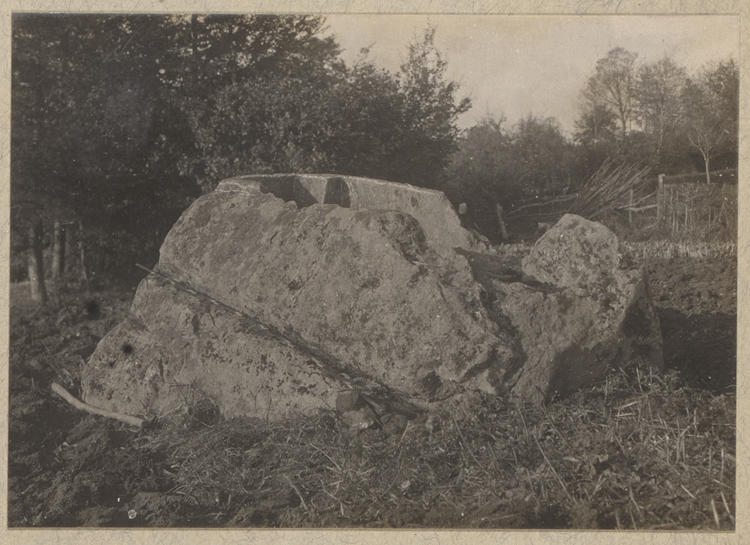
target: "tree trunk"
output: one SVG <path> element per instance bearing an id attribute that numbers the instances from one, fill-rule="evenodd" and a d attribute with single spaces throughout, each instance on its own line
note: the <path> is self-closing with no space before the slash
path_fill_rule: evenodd
<path id="1" fill-rule="evenodd" d="M 707 184 L 711 183 L 710 179 L 709 162 L 709 158 L 708 154 L 704 154 L 706 176 Z"/>
<path id="2" fill-rule="evenodd" d="M 665 205 L 664 198 L 664 174 L 659 174 L 658 179 L 657 204 L 657 224 L 661 225 L 664 219 L 665 213 L 664 209 Z"/>
<path id="3" fill-rule="evenodd" d="M 81 276 L 86 286 L 87 291 L 89 291 L 90 287 L 86 263 L 86 257 L 83 225 L 82 221 L 78 221 L 78 237 L 80 260 L 80 268 Z"/>
<path id="4" fill-rule="evenodd" d="M 52 279 L 56 281 L 60 279 L 64 275 L 65 267 L 65 253 L 66 249 L 65 244 L 65 229 L 59 221 L 55 221 L 53 229 L 53 243 L 52 266 Z"/>
<path id="5" fill-rule="evenodd" d="M 661 154 L 663 146 L 664 136 L 664 126 L 665 122 L 663 113 L 660 116 L 657 143 L 655 153 L 655 160 L 654 164 L 659 168 L 661 168 Z"/>
<path id="6" fill-rule="evenodd" d="M 33 223 L 29 230 L 30 242 L 31 248 L 28 255 L 28 269 L 31 291 L 31 299 L 42 303 L 43 304 L 47 302 L 48 298 L 44 280 L 43 253 L 42 239 L 43 229 L 41 219 Z"/>
<path id="7" fill-rule="evenodd" d="M 64 265 L 61 269 L 62 273 L 69 278 L 72 277 L 74 270 L 74 240 L 74 224 L 66 224 L 64 231 L 64 246 L 68 249 L 69 253 L 68 258 L 65 260 Z"/>
<path id="8" fill-rule="evenodd" d="M 502 214 L 503 210 L 501 205 L 498 203 L 496 203 L 496 213 L 501 235 L 503 241 L 508 241 L 508 234 Z"/>

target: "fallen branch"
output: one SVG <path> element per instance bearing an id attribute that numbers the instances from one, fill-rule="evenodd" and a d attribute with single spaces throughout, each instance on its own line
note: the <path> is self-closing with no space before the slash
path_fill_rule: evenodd
<path id="1" fill-rule="evenodd" d="M 586 183 L 581 190 L 570 208 L 569 213 L 576 214 L 593 221 L 597 221 L 614 210 L 631 191 L 641 191 L 648 183 L 646 177 L 649 169 L 638 164 L 625 164 L 615 167 L 613 162 L 608 158 Z M 637 203 L 630 203 L 624 206 L 635 206 L 644 200 L 640 198 Z"/>
<path id="2" fill-rule="evenodd" d="M 640 207 L 631 207 L 627 205 L 621 206 L 614 208 L 617 210 L 626 211 L 639 212 L 651 209 L 657 208 L 658 204 L 653 204 L 651 205 L 647 205 Z"/>
<path id="3" fill-rule="evenodd" d="M 553 204 L 558 204 L 566 202 L 571 200 L 575 200 L 578 196 L 577 192 L 576 194 L 566 195 L 557 197 L 541 202 L 535 202 L 520 206 L 512 210 L 505 215 L 509 218 L 513 217 L 522 210 L 530 208 L 547 206 Z"/>
<path id="4" fill-rule="evenodd" d="M 153 422 L 136 417 L 112 412 L 97 408 L 80 401 L 57 383 L 53 382 L 50 388 L 77 409 L 93 414 L 115 419 L 140 428 L 146 427 Z"/>

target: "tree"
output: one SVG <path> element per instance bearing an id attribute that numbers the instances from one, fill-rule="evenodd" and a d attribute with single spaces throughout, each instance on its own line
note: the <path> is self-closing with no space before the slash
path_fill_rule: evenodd
<path id="1" fill-rule="evenodd" d="M 636 91 L 636 117 L 652 145 L 652 165 L 660 170 L 665 156 L 672 154 L 678 149 L 680 139 L 679 135 L 684 113 L 682 106 L 681 97 L 687 76 L 685 69 L 676 64 L 670 57 L 666 56 L 659 61 L 644 65 L 638 71 L 638 78 Z"/>
<path id="2" fill-rule="evenodd" d="M 183 170 L 196 178 L 203 192 L 212 190 L 222 177 L 239 173 L 293 171 L 305 172 L 327 167 L 327 158 L 321 148 L 327 132 L 329 108 L 334 87 L 343 76 L 343 63 L 338 59 L 339 47 L 332 38 L 318 37 L 325 27 L 322 17 L 302 16 L 219 16 L 170 17 L 160 22 L 165 42 L 175 44 L 159 63 L 160 78 L 170 90 L 170 96 L 186 119 L 197 149 L 192 162 L 186 162 Z"/>
<path id="3" fill-rule="evenodd" d="M 599 103 L 589 103 L 582 106 L 581 117 L 575 123 L 574 140 L 579 144 L 591 147 L 603 147 L 610 148 L 616 143 L 617 119 L 610 109 L 604 105 Z"/>
<path id="4" fill-rule="evenodd" d="M 710 160 L 718 154 L 724 151 L 736 152 L 738 144 L 739 79 L 737 67 L 733 60 L 707 67 L 696 77 L 687 80 L 682 96 L 682 100 L 685 111 L 685 125 L 688 140 L 701 154 L 704 160 L 707 183 L 710 183 Z"/>
<path id="5" fill-rule="evenodd" d="M 606 56 L 597 62 L 595 73 L 588 79 L 583 92 L 583 96 L 587 111 L 594 111 L 598 108 L 604 107 L 614 115 L 620 126 L 620 136 L 624 137 L 630 129 L 634 114 L 635 74 L 635 63 L 638 55 L 618 47 L 608 52 Z"/>
<path id="6" fill-rule="evenodd" d="M 14 204 L 22 207 L 31 202 L 47 223 L 59 220 L 85 222 L 88 231 L 142 231 L 146 226 L 173 221 L 185 205 L 183 201 L 158 200 L 157 195 L 174 180 L 166 172 L 151 172 L 147 155 L 158 148 L 159 142 L 150 140 L 158 102 L 158 81 L 149 75 L 148 53 L 132 35 L 150 19 L 115 16 L 64 16 L 24 15 L 13 18 L 13 108 L 11 176 Z M 144 201 L 137 195 L 146 189 L 150 215 L 139 215 L 135 209 Z M 131 250 L 136 251 L 144 245 L 142 241 L 133 241 Z"/>
<path id="7" fill-rule="evenodd" d="M 739 135 L 739 68 L 732 58 L 714 65 L 710 65 L 705 75 L 706 85 L 710 90 L 715 106 L 725 125 L 726 145 L 726 152 L 738 153 Z"/>
<path id="8" fill-rule="evenodd" d="M 14 18 L 13 62 L 12 191 L 15 203 L 36 203 L 44 195 L 46 204 L 73 210 L 74 219 L 83 221 L 90 239 L 104 239 L 117 253 L 125 243 L 136 254 L 149 247 L 153 255 L 164 234 L 198 192 L 198 183 L 215 184 L 217 179 L 206 180 L 212 160 L 209 143 L 222 137 L 207 138 L 201 119 L 212 114 L 201 107 L 205 100 L 241 79 L 281 65 L 306 66 L 314 72 L 312 53 L 321 48 L 337 52 L 332 39 L 315 39 L 323 20 L 309 17 L 223 17 L 195 18 L 152 16 L 69 16 L 25 15 Z M 55 220 L 55 214 L 47 207 L 45 222 Z M 274 95 L 273 85 L 261 90 L 266 96 Z"/>
<path id="9" fill-rule="evenodd" d="M 30 248 L 28 256 L 28 274 L 32 300 L 45 304 L 48 298 L 44 277 L 43 256 L 43 244 L 42 240 L 43 234 L 43 225 L 40 218 L 32 223 L 29 232 Z"/>
<path id="10" fill-rule="evenodd" d="M 51 275 L 53 280 L 56 281 L 60 280 L 64 276 L 66 255 L 65 234 L 65 227 L 59 220 L 53 221 L 53 239 L 52 243 L 53 251 L 52 256 Z"/>
<path id="11" fill-rule="evenodd" d="M 333 108 L 337 86 L 343 76 L 332 72 L 319 70 L 309 64 L 302 63 L 297 67 L 257 75 L 244 82 L 232 83 L 216 90 L 191 111 L 189 123 L 197 142 L 198 150 L 195 172 L 204 192 L 210 191 L 221 178 L 242 173 L 303 172 L 317 172 L 329 170 L 335 166 L 335 157 L 331 156 L 330 143 L 338 115 Z"/>
<path id="12" fill-rule="evenodd" d="M 509 129 L 505 127 L 505 117 L 497 119 L 489 117 L 467 130 L 459 142 L 458 151 L 453 155 L 442 179 L 441 188 L 456 206 L 464 202 L 467 206 L 466 216 L 470 224 L 492 240 L 501 240 L 506 237 L 497 214 L 497 204 L 507 212 L 514 208 L 522 198 L 535 197 L 545 193 L 562 193 L 571 185 L 574 163 L 573 147 L 563 134 L 555 118 L 542 119 L 530 113 Z"/>
<path id="13" fill-rule="evenodd" d="M 408 48 L 408 56 L 399 73 L 399 84 L 404 97 L 404 113 L 402 138 L 394 158 L 402 168 L 396 180 L 426 187 L 435 187 L 440 173 L 447 164 L 451 155 L 457 148 L 459 130 L 456 124 L 457 117 L 471 108 L 471 101 L 467 98 L 456 101 L 458 86 L 457 82 L 444 80 L 447 62 L 434 44 L 435 27 L 428 27 L 421 39 L 413 41 Z"/>
<path id="14" fill-rule="evenodd" d="M 609 158 L 616 157 L 620 152 L 622 139 L 618 139 L 617 133 L 618 129 L 616 117 L 609 108 L 601 104 L 583 104 L 581 117 L 575 123 L 575 131 L 573 137 L 576 147 L 576 153 L 578 164 L 576 170 L 578 174 L 577 181 L 582 182 L 589 179 L 604 163 Z"/>
<path id="15" fill-rule="evenodd" d="M 341 173 L 399 181 L 405 177 L 397 157 L 401 144 L 405 139 L 405 98 L 400 87 L 398 78 L 387 70 L 376 67 L 364 52 L 347 72 L 346 79 L 338 88 L 334 106 L 329 114 L 336 124 L 333 136 L 328 142 L 328 150 L 335 159 L 334 169 Z"/>
<path id="16" fill-rule="evenodd" d="M 514 166 L 516 180 L 529 191 L 544 193 L 554 189 L 560 190 L 570 183 L 569 160 L 570 145 L 566 139 L 558 122 L 553 118 L 541 119 L 529 113 L 515 125 L 512 135 L 512 151 L 510 158 Z"/>
<path id="17" fill-rule="evenodd" d="M 410 47 L 408 60 L 397 75 L 377 69 L 365 60 L 349 69 L 340 58 L 335 39 L 323 36 L 324 18 L 315 16 L 37 15 L 15 16 L 13 28 L 13 108 L 11 170 L 15 218 L 31 217 L 39 207 L 23 210 L 27 203 L 45 202 L 44 222 L 64 221 L 79 224 L 92 266 L 118 267 L 112 257 L 131 269 L 134 259 L 155 259 L 162 237 L 193 198 L 212 190 L 222 177 L 248 173 L 339 171 L 425 185 L 432 184 L 458 142 L 457 116 L 469 108 L 468 98 L 455 103 L 457 83 L 445 80 L 446 63 L 434 46 L 434 28 Z M 18 222 L 16 239 L 28 239 L 29 230 Z"/>
<path id="18" fill-rule="evenodd" d="M 513 134 L 505 128 L 506 119 L 487 117 L 466 131 L 458 143 L 458 150 L 451 156 L 451 160 L 442 177 L 440 188 L 457 208 L 462 203 L 468 205 L 464 216 L 469 227 L 473 227 L 492 240 L 500 241 L 503 237 L 502 227 L 498 222 L 496 204 L 507 210 L 512 207 L 513 203 L 524 195 L 524 188 L 516 176 L 516 167 L 513 162 Z"/>
<path id="19" fill-rule="evenodd" d="M 208 191 L 222 177 L 239 173 L 304 172 L 331 172 L 376 177 L 419 185 L 432 185 L 455 147 L 458 136 L 455 118 L 469 108 L 468 98 L 455 104 L 457 84 L 444 79 L 446 64 L 434 45 L 434 29 L 428 29 L 423 39 L 410 46 L 408 59 L 398 74 L 379 69 L 363 54 L 350 69 L 338 57 L 339 50 L 335 42 L 314 37 L 321 27 L 320 19 L 306 17 L 293 25 L 298 34 L 298 43 L 289 32 L 281 33 L 286 41 L 272 47 L 289 53 L 242 62 L 241 76 L 229 74 L 223 77 L 223 63 L 211 56 L 213 38 L 233 40 L 236 32 L 221 31 L 210 19 L 191 19 L 189 24 L 207 35 L 194 46 L 186 43 L 185 50 L 202 50 L 198 63 L 218 63 L 219 83 L 211 83 L 211 93 L 203 92 L 203 78 L 192 76 L 198 83 L 193 91 L 189 80 L 175 76 L 169 80 L 181 98 L 198 150 L 194 171 L 204 191 Z M 215 49 L 233 55 L 242 50 L 241 43 Z M 173 23 L 180 29 L 188 22 L 184 18 Z M 243 57 L 249 59 L 258 53 L 257 48 Z M 230 20 L 220 19 L 225 25 L 235 24 Z"/>

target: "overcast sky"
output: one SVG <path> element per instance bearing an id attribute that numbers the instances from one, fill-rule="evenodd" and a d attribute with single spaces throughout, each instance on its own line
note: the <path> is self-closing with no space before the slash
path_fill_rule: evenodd
<path id="1" fill-rule="evenodd" d="M 363 47 L 370 47 L 370 58 L 384 68 L 396 72 L 407 55 L 407 45 L 431 23 L 436 27 L 436 45 L 448 61 L 448 77 L 461 83 L 461 94 L 472 98 L 473 108 L 459 119 L 459 125 L 464 128 L 471 126 L 485 116 L 505 114 L 511 124 L 530 112 L 542 118 L 555 117 L 567 132 L 572 132 L 578 114 L 577 103 L 579 92 L 595 68 L 596 61 L 618 46 L 638 54 L 638 62 L 653 62 L 667 54 L 692 72 L 708 62 L 739 58 L 739 20 L 733 16 L 540 16 L 384 15 L 336 15 L 326 17 L 330 30 L 344 50 L 343 58 L 350 63 Z"/>

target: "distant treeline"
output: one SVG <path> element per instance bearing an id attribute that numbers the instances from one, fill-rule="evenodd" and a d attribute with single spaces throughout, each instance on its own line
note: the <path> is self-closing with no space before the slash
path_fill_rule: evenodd
<path id="1" fill-rule="evenodd" d="M 455 120 L 472 106 L 456 82 L 446 79 L 446 61 L 433 42 L 437 28 L 430 27 L 406 49 L 403 65 L 395 73 L 379 68 L 364 49 L 354 63 L 345 64 L 335 37 L 327 35 L 324 17 L 303 15 L 80 15 L 14 14 L 12 31 L 11 227 L 13 260 L 20 262 L 54 247 L 54 224 L 75 226 L 77 255 L 83 269 L 111 275 L 135 272 L 134 262 L 154 263 L 165 234 L 186 206 L 226 177 L 241 174 L 287 172 L 359 175 L 443 190 L 456 205 L 467 202 L 470 219 L 491 238 L 497 237 L 494 219 L 498 203 L 507 211 L 529 197 L 566 194 L 581 186 L 606 161 L 647 164 L 656 173 L 677 174 L 695 169 L 689 155 L 700 154 L 707 173 L 718 154 L 737 156 L 738 69 L 732 60 L 708 66 L 692 76 L 670 59 L 638 66 L 635 55 L 618 48 L 599 61 L 582 88 L 581 113 L 571 140 L 554 119 L 541 119 L 531 114 L 510 128 L 500 114 L 461 132 Z M 618 82 L 619 97 L 610 92 Z"/>

